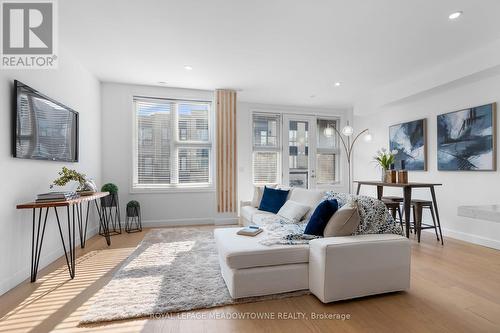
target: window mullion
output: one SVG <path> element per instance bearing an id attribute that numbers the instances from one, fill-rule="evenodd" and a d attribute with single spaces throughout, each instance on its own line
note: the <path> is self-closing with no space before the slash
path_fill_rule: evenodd
<path id="1" fill-rule="evenodd" d="M 173 102 L 173 111 L 171 117 L 171 122 L 172 138 L 170 141 L 170 149 L 172 153 L 171 156 L 171 183 L 174 185 L 178 185 L 178 149 L 177 144 L 179 134 L 178 123 L 178 104 Z"/>

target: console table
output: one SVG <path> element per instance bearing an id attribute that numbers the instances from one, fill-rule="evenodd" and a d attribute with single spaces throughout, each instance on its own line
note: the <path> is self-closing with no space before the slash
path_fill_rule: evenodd
<path id="1" fill-rule="evenodd" d="M 63 201 L 35 202 L 24 203 L 16 206 L 17 209 L 32 209 L 32 227 L 31 278 L 31 282 L 35 282 L 37 277 L 38 268 L 45 230 L 50 208 L 53 208 L 57 222 L 70 277 L 73 279 L 75 275 L 75 222 L 77 222 L 79 231 L 81 248 L 85 247 L 86 236 L 89 213 L 91 206 L 91 202 L 95 205 L 99 218 L 100 227 L 104 230 L 104 234 L 108 247 L 111 243 L 107 218 L 99 202 L 101 198 L 108 196 L 109 192 L 97 192 L 94 194 L 80 197 L 75 199 Z M 68 242 L 67 247 L 62 231 L 58 208 L 66 208 L 68 231 Z M 84 215 L 84 203 L 87 203 L 86 211 Z M 37 209 L 39 210 L 37 215 Z"/>
<path id="2" fill-rule="evenodd" d="M 375 186 L 377 187 L 377 197 L 380 201 L 383 195 L 383 187 L 395 187 L 403 189 L 404 209 L 406 232 L 406 237 L 409 237 L 410 224 L 411 204 L 412 189 L 417 188 L 428 188 L 431 194 L 437 221 L 440 229 L 440 221 L 436 197 L 435 192 L 435 186 L 440 186 L 443 184 L 435 183 L 424 183 L 410 182 L 405 184 L 399 183 L 389 183 L 378 181 L 354 181 L 358 184 L 357 189 L 358 196 L 362 185 Z"/>

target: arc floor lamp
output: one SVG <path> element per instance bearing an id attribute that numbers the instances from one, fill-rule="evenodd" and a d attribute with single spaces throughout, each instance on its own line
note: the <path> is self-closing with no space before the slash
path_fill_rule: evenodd
<path id="1" fill-rule="evenodd" d="M 352 183 L 351 176 L 352 171 L 351 167 L 352 161 L 352 155 L 355 144 L 360 137 L 364 134 L 364 140 L 369 143 L 372 139 L 372 135 L 369 133 L 369 129 L 367 128 L 354 135 L 354 131 L 353 127 L 349 125 L 349 122 L 345 125 L 339 133 L 336 127 L 329 127 L 325 128 L 324 133 L 325 137 L 331 137 L 335 132 L 340 139 L 346 154 L 346 158 L 348 165 L 348 189 L 349 193 L 352 193 Z M 354 138 L 351 140 L 352 136 Z"/>

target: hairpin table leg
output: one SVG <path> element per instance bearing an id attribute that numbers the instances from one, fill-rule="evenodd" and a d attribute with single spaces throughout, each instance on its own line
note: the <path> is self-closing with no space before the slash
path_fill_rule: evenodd
<path id="1" fill-rule="evenodd" d="M 32 234 L 32 245 L 31 268 L 31 283 L 36 281 L 41 252 L 48 214 L 49 207 L 46 210 L 42 229 L 40 234 L 40 229 L 42 222 L 42 214 L 43 208 L 39 208 L 38 220 L 36 217 L 36 208 L 33 208 L 32 223 L 33 223 Z M 35 235 L 35 229 L 36 231 L 36 238 Z"/>
<path id="2" fill-rule="evenodd" d="M 73 279 L 75 275 L 76 258 L 75 247 L 75 207 L 73 204 L 72 209 L 73 214 L 71 219 L 70 212 L 70 208 L 71 207 L 67 206 L 67 213 L 68 235 L 68 248 L 66 248 L 66 243 L 65 243 L 58 212 L 56 207 L 54 207 L 55 214 L 61 239 L 68 269 L 70 276 Z"/>
<path id="3" fill-rule="evenodd" d="M 102 206 L 100 208 L 97 200 L 94 200 L 95 205 L 98 213 L 100 226 L 99 229 L 102 230 L 104 236 L 106 240 L 107 245 L 110 246 L 111 244 L 110 234 L 109 229 L 109 221 L 107 218 L 105 210 Z"/>
<path id="4" fill-rule="evenodd" d="M 83 205 L 82 203 L 78 203 L 76 207 L 77 209 L 77 218 L 79 231 L 80 239 L 80 244 L 82 249 L 85 248 L 86 242 L 86 236 L 88 223 L 90 207 L 90 201 L 88 201 L 87 204 L 87 209 L 85 215 L 85 222 L 83 216 L 84 215 L 83 210 Z"/>

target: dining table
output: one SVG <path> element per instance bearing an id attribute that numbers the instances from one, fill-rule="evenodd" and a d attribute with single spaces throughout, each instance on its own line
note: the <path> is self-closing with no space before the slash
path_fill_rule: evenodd
<path id="1" fill-rule="evenodd" d="M 380 201 L 383 196 L 384 187 L 401 188 L 403 192 L 403 199 L 404 215 L 405 229 L 406 237 L 409 238 L 409 234 L 410 230 L 412 194 L 413 189 L 429 189 L 431 195 L 435 213 L 438 224 L 440 227 L 440 221 L 435 189 L 436 186 L 442 186 L 442 184 L 438 183 L 415 182 L 401 183 L 394 183 L 379 181 L 363 181 L 354 181 L 357 185 L 357 189 L 356 194 L 359 195 L 362 186 L 375 186 L 377 189 L 377 197 Z"/>

